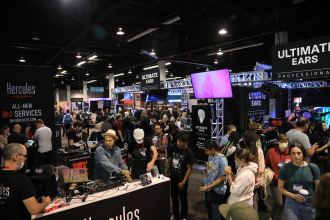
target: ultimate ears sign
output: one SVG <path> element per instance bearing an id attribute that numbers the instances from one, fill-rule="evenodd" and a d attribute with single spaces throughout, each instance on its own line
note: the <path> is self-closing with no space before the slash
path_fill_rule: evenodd
<path id="1" fill-rule="evenodd" d="M 46 123 L 44 124 L 54 130 L 54 110 L 53 73 L 53 67 L 20 66 L 12 65 L 0 65 L 1 80 L 0 81 L 0 98 L 1 102 L 0 109 L 1 114 L 0 117 L 0 123 L 2 126 L 6 125 L 11 128 L 16 124 L 24 125 L 24 124 L 29 123 L 31 127 L 31 131 L 34 132 L 35 128 L 34 124 L 37 119 L 41 119 Z"/>
<path id="2" fill-rule="evenodd" d="M 330 77 L 330 35 L 325 36 L 284 44 L 280 45 L 276 45 L 272 47 L 272 79 L 275 80 L 301 79 L 304 78 L 325 78 Z"/>

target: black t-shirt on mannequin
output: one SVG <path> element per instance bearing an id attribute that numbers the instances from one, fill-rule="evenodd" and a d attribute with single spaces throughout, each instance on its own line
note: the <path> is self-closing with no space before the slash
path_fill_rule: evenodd
<path id="1" fill-rule="evenodd" d="M 152 151 L 150 150 L 151 146 L 155 146 L 154 145 L 151 139 L 147 137 L 144 137 L 143 142 L 142 144 L 138 144 L 135 140 L 133 140 L 128 144 L 127 155 L 130 154 L 135 150 L 141 150 L 139 151 L 143 152 L 143 147 L 144 149 L 145 147 L 146 151 L 144 151 L 146 154 L 148 162 L 150 162 L 152 158 Z"/>
<path id="2" fill-rule="evenodd" d="M 20 220 L 31 220 L 31 215 L 22 201 L 29 198 L 35 196 L 35 191 L 33 186 L 30 180 L 27 176 L 21 175 L 12 170 L 0 170 L 0 213 L 1 219 Z"/>

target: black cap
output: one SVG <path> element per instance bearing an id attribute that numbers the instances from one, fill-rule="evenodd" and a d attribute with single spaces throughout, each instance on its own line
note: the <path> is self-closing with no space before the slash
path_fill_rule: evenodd
<path id="1" fill-rule="evenodd" d="M 229 136 L 228 140 L 232 142 L 239 143 L 240 136 L 238 132 L 236 131 L 232 131 Z"/>
<path id="2" fill-rule="evenodd" d="M 34 179 L 43 180 L 47 178 L 51 175 L 53 174 L 53 173 L 52 169 L 48 166 L 47 165 L 43 165 L 38 167 L 35 169 L 35 175 L 30 178 Z"/>

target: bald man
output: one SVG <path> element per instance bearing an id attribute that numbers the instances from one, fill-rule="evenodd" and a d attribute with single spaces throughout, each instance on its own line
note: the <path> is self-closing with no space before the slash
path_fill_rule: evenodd
<path id="1" fill-rule="evenodd" d="M 0 200 L 0 207 L 1 219 L 31 219 L 31 214 L 36 214 L 40 212 L 45 209 L 45 207 L 51 203 L 50 197 L 42 197 L 42 203 L 37 203 L 35 196 L 35 191 L 33 186 L 29 178 L 25 176 L 18 174 L 17 171 L 21 169 L 26 161 L 27 151 L 25 147 L 20 144 L 14 143 L 6 146 L 3 151 L 3 156 L 5 161 L 4 166 L 0 171 L 0 181 L 1 185 Z"/>
<path id="2" fill-rule="evenodd" d="M 24 145 L 27 149 L 29 146 L 26 136 L 23 134 L 21 134 L 21 126 L 19 124 L 15 124 L 17 125 L 14 125 L 13 132 L 10 136 L 9 134 L 8 140 L 8 144 L 13 143 L 18 143 Z"/>

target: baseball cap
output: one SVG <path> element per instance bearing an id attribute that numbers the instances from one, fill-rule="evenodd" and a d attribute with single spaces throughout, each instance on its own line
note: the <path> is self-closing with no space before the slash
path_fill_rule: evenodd
<path id="1" fill-rule="evenodd" d="M 229 205 L 231 204 L 223 204 L 219 206 L 219 210 L 222 215 L 228 220 L 243 220 L 241 219 L 248 220 L 259 220 L 259 218 L 258 214 L 254 209 L 254 208 L 246 203 L 242 202 L 236 202 L 236 203 Z"/>
<path id="2" fill-rule="evenodd" d="M 134 136 L 135 140 L 140 140 L 144 138 L 144 133 L 143 129 L 135 129 L 133 133 L 133 138 Z"/>
<path id="3" fill-rule="evenodd" d="M 38 167 L 35 169 L 35 175 L 30 178 L 34 179 L 43 180 L 47 178 L 51 175 L 53 174 L 53 173 L 52 169 L 48 166 L 47 165 L 43 165 Z"/>

